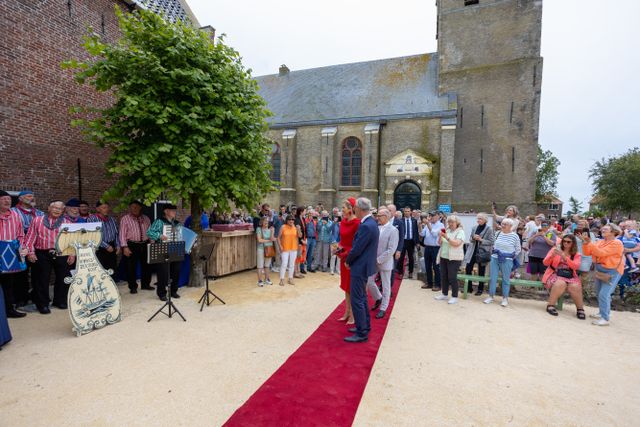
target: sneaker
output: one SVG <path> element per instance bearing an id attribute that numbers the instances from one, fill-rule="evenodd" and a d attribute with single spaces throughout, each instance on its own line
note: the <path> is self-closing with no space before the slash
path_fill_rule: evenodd
<path id="1" fill-rule="evenodd" d="M 607 326 L 609 325 L 609 321 L 606 320 L 601 318 L 601 319 L 596 320 L 592 321 L 592 324 L 598 326 Z"/>
<path id="2" fill-rule="evenodd" d="M 263 283 L 266 285 L 272 285 L 272 281 L 269 279 L 268 279 Z"/>
<path id="3" fill-rule="evenodd" d="M 335 272 L 333 271 L 331 271 L 331 275 L 335 275 Z"/>
<path id="4" fill-rule="evenodd" d="M 629 273 L 634 273 L 640 271 L 640 268 L 639 267 L 635 267 L 631 269 L 630 268 Z"/>
<path id="5" fill-rule="evenodd" d="M 448 296 L 443 294 L 442 294 L 435 296 L 434 299 L 437 300 L 441 301 L 443 300 L 447 300 L 448 298 Z"/>
<path id="6" fill-rule="evenodd" d="M 501 301 L 501 306 L 503 307 L 507 307 L 509 305 L 508 300 L 508 298 L 503 298 L 502 303 Z"/>
<path id="7" fill-rule="evenodd" d="M 257 284 L 258 287 L 262 287 L 264 286 L 264 282 L 261 280 L 259 280 Z"/>
<path id="8" fill-rule="evenodd" d="M 458 302 L 458 298 L 457 297 L 453 297 L 448 300 L 448 304 L 456 304 Z"/>
<path id="9" fill-rule="evenodd" d="M 491 297 L 486 298 L 483 302 L 485 304 L 489 304 L 494 302 L 494 298 L 490 296 Z"/>
<path id="10" fill-rule="evenodd" d="M 600 313 L 595 313 L 597 314 L 591 314 L 590 313 L 589 318 L 596 319 L 601 319 L 601 317 Z"/>

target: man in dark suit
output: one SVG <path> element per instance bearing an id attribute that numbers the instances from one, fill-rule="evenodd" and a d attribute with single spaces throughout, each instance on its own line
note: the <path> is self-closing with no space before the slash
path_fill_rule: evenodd
<path id="1" fill-rule="evenodd" d="M 352 310 L 355 321 L 355 328 L 349 330 L 355 334 L 344 338 L 345 341 L 354 343 L 367 341 L 370 328 L 370 317 L 367 298 L 366 287 L 368 278 L 377 272 L 377 249 L 379 237 L 378 225 L 371 214 L 371 201 L 366 198 L 358 198 L 354 208 L 355 215 L 360 219 L 361 223 L 354 237 L 353 245 L 345 261 L 350 271 L 350 289 Z"/>
<path id="2" fill-rule="evenodd" d="M 408 255 L 408 279 L 413 279 L 414 261 L 414 256 L 415 248 L 419 240 L 418 226 L 417 221 L 411 214 L 411 208 L 405 207 L 403 210 L 403 217 L 401 220 L 404 226 L 403 234 L 400 235 L 400 239 L 403 239 L 403 246 L 397 267 L 398 272 L 402 274 L 404 273 L 404 263 L 405 255 Z"/>
<path id="3" fill-rule="evenodd" d="M 399 236 L 397 249 L 394 255 L 394 259 L 396 260 L 396 265 L 391 274 L 391 287 L 395 281 L 395 275 L 397 270 L 400 271 L 399 263 L 399 259 L 404 247 L 404 223 L 401 219 L 396 217 L 397 208 L 394 204 L 390 204 L 386 206 L 390 212 L 392 216 L 393 225 L 398 231 L 398 236 Z"/>

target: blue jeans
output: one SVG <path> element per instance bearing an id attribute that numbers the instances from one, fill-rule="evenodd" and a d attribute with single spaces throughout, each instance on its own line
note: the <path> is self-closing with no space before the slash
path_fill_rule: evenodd
<path id="1" fill-rule="evenodd" d="M 609 321 L 610 317 L 611 297 L 621 276 L 616 269 L 608 269 L 596 264 L 596 270 L 602 272 L 607 273 L 611 275 L 611 279 L 609 283 L 606 283 L 595 278 L 595 289 L 597 297 L 598 297 L 599 313 L 603 319 Z"/>
<path id="2" fill-rule="evenodd" d="M 508 298 L 510 289 L 510 276 L 513 265 L 513 258 L 507 258 L 501 263 L 498 262 L 498 258 L 492 255 L 490 263 L 490 274 L 489 293 L 492 298 L 495 295 L 497 286 L 498 275 L 499 271 L 502 275 L 502 293 L 504 298 Z"/>
<path id="3" fill-rule="evenodd" d="M 311 237 L 307 238 L 307 253 L 306 258 L 307 270 L 311 270 L 312 269 L 312 265 L 316 244 L 317 242 L 315 238 L 309 238 Z"/>

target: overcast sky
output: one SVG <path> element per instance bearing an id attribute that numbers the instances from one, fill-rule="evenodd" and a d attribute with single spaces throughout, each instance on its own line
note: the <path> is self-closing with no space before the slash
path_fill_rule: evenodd
<path id="1" fill-rule="evenodd" d="M 543 4 L 542 55 L 544 59 L 539 140 L 544 149 L 550 149 L 560 160 L 559 195 L 566 204 L 571 195 L 584 202 L 585 210 L 592 191 L 588 178 L 588 170 L 596 159 L 624 153 L 631 147 L 639 146 L 640 117 L 635 117 L 640 96 L 640 0 L 616 0 L 612 2 L 597 0 L 545 0 Z M 201 25 L 211 25 L 220 33 L 227 34 L 226 42 L 240 52 L 244 63 L 256 75 L 277 73 L 280 64 L 285 64 L 292 70 L 431 52 L 436 52 L 435 28 L 436 16 L 435 0 L 326 0 L 319 2 L 284 0 L 187 0 Z"/>

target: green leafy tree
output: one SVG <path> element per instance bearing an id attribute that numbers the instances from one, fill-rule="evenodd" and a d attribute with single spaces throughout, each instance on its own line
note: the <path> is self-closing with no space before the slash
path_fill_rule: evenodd
<path id="1" fill-rule="evenodd" d="M 583 208 L 583 203 L 579 201 L 579 200 L 572 196 L 571 196 L 569 200 L 569 202 L 570 210 L 571 214 L 576 214 L 581 212 Z"/>
<path id="2" fill-rule="evenodd" d="M 640 149 L 635 147 L 618 157 L 612 157 L 595 162 L 590 171 L 590 178 L 593 185 L 594 193 L 598 195 L 600 199 L 599 206 L 603 209 L 613 212 L 618 211 L 626 213 L 636 212 L 640 211 Z"/>
<path id="3" fill-rule="evenodd" d="M 78 117 L 72 123 L 80 127 L 93 143 L 109 149 L 111 153 L 106 163 L 107 172 L 115 181 L 104 195 L 105 199 L 121 201 L 121 206 L 134 197 L 149 204 L 163 197 L 190 205 L 194 228 L 199 232 L 202 207 L 216 206 L 224 211 L 232 203 L 237 206 L 254 206 L 272 187 L 269 158 L 271 143 L 265 136 L 267 111 L 265 102 L 257 93 L 257 85 L 243 65 L 238 52 L 226 45 L 221 36 L 215 44 L 207 33 L 180 22 L 173 24 L 154 13 L 142 10 L 127 14 L 116 7 L 121 35 L 116 43 L 106 44 L 94 32 L 85 37 L 84 46 L 92 58 L 85 62 L 70 59 L 62 67 L 76 69 L 75 79 L 81 84 L 91 84 L 97 91 L 112 93 L 114 102 L 110 107 L 101 109 L 86 105 L 73 108 Z M 199 283 L 200 275 L 194 274 L 195 285 Z"/>
<path id="4" fill-rule="evenodd" d="M 550 150 L 543 150 L 539 143 L 537 149 L 536 187 L 536 201 L 542 201 L 546 195 L 550 195 L 557 196 L 558 174 L 558 169 L 560 162 L 553 154 Z"/>

